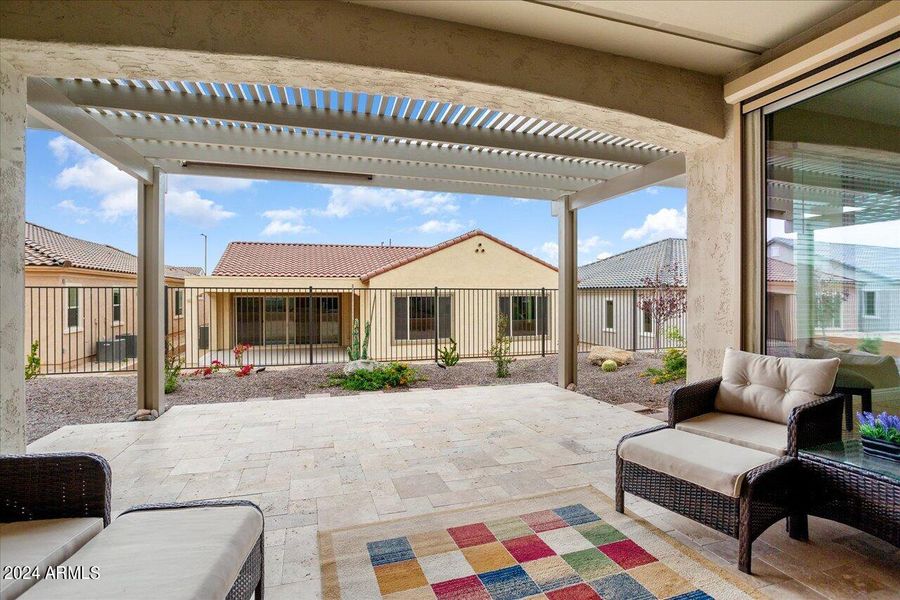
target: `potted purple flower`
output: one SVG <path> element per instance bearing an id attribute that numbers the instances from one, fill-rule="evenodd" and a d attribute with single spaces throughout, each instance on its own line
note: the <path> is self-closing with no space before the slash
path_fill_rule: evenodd
<path id="1" fill-rule="evenodd" d="M 862 446 L 865 453 L 877 457 L 900 461 L 900 416 L 892 415 L 885 412 L 875 415 L 870 412 L 857 413 Z"/>

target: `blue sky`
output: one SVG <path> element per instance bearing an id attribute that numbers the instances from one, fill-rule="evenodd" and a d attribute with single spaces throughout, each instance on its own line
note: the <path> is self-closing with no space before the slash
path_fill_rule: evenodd
<path id="1" fill-rule="evenodd" d="M 496 197 L 345 186 L 331 186 L 272 181 L 193 177 L 169 177 L 166 222 L 166 263 L 176 265 L 203 265 L 203 232 L 209 236 L 209 269 L 213 268 L 229 240 L 321 243 L 431 245 L 477 227 L 555 264 L 557 225 L 547 202 Z M 26 210 L 27 220 L 73 236 L 111 245 L 132 252 L 136 250 L 136 182 L 110 164 L 56 133 L 30 129 L 27 134 Z M 579 264 L 663 238 L 685 235 L 685 190 L 659 186 L 579 211 Z"/>

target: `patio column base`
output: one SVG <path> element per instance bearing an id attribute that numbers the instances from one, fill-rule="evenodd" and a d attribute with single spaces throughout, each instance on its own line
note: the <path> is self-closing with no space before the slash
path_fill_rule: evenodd
<path id="1" fill-rule="evenodd" d="M 135 421 L 152 421 L 157 419 L 159 415 L 158 411 L 154 409 L 139 409 L 133 414 L 128 417 L 126 421 L 130 422 Z"/>

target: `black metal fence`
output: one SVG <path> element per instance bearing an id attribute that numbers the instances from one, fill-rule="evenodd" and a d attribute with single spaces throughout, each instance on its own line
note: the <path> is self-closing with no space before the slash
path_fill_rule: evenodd
<path id="1" fill-rule="evenodd" d="M 348 350 L 358 346 L 370 358 L 380 361 L 433 361 L 454 346 L 461 360 L 489 357 L 501 326 L 512 356 L 543 356 L 557 353 L 557 289 L 415 288 L 333 288 L 167 287 L 165 293 L 165 332 L 168 353 L 178 354 L 187 369 L 205 368 L 219 362 L 224 366 L 280 366 L 345 362 L 351 358 Z M 26 287 L 26 356 L 35 341 L 42 374 L 135 371 L 138 345 L 136 287 Z M 685 314 L 661 321 L 641 310 L 645 290 L 590 290 L 578 290 L 578 327 L 580 351 L 595 345 L 609 345 L 631 350 L 649 350 L 683 345 L 676 334 L 686 332 Z"/>

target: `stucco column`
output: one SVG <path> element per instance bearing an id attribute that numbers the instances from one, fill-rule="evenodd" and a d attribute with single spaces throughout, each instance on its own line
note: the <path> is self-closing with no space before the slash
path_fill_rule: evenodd
<path id="1" fill-rule="evenodd" d="M 24 74 L 17 71 L 4 61 L 0 59 L 0 454 L 24 453 L 26 444 L 25 430 L 24 365 L 23 345 L 25 317 L 24 312 L 24 279 L 25 193 L 24 152 L 26 120 L 26 82 Z"/>
<path id="2" fill-rule="evenodd" d="M 686 154 L 688 265 L 687 319 L 688 381 L 717 376 L 721 373 L 722 360 L 725 347 L 740 348 L 741 286 L 741 271 L 740 132 L 739 107 L 725 106 L 726 133 L 725 140 Z"/>
<path id="3" fill-rule="evenodd" d="M 558 385 L 563 388 L 577 384 L 577 217 L 577 211 L 571 209 L 569 199 L 567 195 L 557 203 L 557 214 L 559 227 L 558 244 L 559 250 L 558 331 L 559 339 L 558 362 Z"/>
<path id="4" fill-rule="evenodd" d="M 139 345 L 138 368 L 137 408 L 163 412 L 165 340 L 164 329 L 164 210 L 166 179 L 157 167 L 153 169 L 153 182 L 149 184 L 138 183 L 138 279 L 137 288 Z"/>

